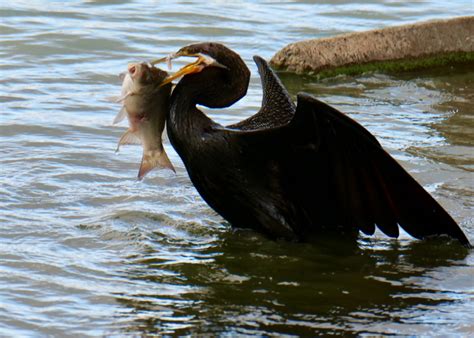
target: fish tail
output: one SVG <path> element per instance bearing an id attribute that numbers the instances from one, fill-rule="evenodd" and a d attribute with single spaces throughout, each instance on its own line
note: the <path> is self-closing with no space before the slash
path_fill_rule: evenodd
<path id="1" fill-rule="evenodd" d="M 164 168 L 170 169 L 174 172 L 176 172 L 173 166 L 166 153 L 164 148 L 160 150 L 145 151 L 143 156 L 138 175 L 138 179 L 140 180 L 149 172 L 153 169 L 158 166 Z"/>

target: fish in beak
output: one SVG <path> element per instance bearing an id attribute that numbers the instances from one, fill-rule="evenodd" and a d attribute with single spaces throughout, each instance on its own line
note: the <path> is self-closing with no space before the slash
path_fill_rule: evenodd
<path id="1" fill-rule="evenodd" d="M 164 129 L 168 107 L 169 99 L 171 92 L 171 85 L 164 86 L 162 82 L 168 77 L 168 73 L 152 66 L 146 63 L 131 63 L 122 77 L 122 97 L 117 101 L 122 103 L 122 108 L 114 121 L 114 125 L 127 117 L 129 122 L 129 129 L 123 134 L 118 143 L 117 152 L 121 145 L 132 144 L 141 144 L 143 148 L 143 156 L 138 175 L 140 180 L 149 172 L 156 167 L 166 168 L 175 171 L 175 170 L 166 153 L 162 143 L 162 134 Z"/>

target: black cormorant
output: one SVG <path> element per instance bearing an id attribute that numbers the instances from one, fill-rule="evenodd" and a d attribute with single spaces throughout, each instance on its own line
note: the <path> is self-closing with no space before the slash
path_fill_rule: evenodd
<path id="1" fill-rule="evenodd" d="M 263 91 L 262 107 L 257 114 L 239 123 L 226 127 L 216 123 L 197 108 L 197 104 L 212 108 L 228 107 L 245 95 L 248 87 L 250 72 L 238 54 L 219 43 L 201 43 L 183 47 L 171 57 L 198 56 L 197 61 L 184 67 L 165 82 L 182 77 L 173 90 L 167 122 L 167 130 L 171 143 L 183 161 L 192 182 L 205 201 L 234 227 L 255 229 L 272 237 L 304 240 L 325 232 L 373 234 L 377 227 L 389 237 L 399 237 L 399 225 L 414 238 L 422 239 L 433 236 L 448 235 L 469 247 L 469 241 L 453 219 L 381 146 L 374 136 L 354 120 L 330 106 L 305 93 L 298 93 L 296 107 L 278 78 L 263 59 L 255 57 L 262 81 Z"/>

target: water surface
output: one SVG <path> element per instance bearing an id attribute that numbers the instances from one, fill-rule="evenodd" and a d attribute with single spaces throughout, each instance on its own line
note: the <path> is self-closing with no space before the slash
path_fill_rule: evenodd
<path id="1" fill-rule="evenodd" d="M 398 240 L 362 237 L 355 243 L 326 238 L 313 245 L 270 240 L 251 231 L 234 231 L 202 201 L 191 184 L 182 163 L 169 145 L 165 145 L 178 172 L 154 171 L 141 183 L 136 180 L 142 149 L 130 145 L 115 155 L 116 143 L 127 126 L 110 124 L 119 108 L 105 99 L 120 92 L 118 75 L 130 61 L 147 60 L 167 54 L 188 43 L 209 40 L 223 42 L 240 53 L 253 72 L 248 95 L 231 109 L 208 111 L 213 118 L 224 124 L 236 122 L 258 111 L 262 92 L 252 56 L 257 54 L 269 59 L 281 46 L 294 41 L 423 20 L 473 14 L 472 1 L 342 1 L 228 2 L 90 1 L 53 2 L 29 0 L 0 4 L 0 99 L 2 106 L 0 117 L 0 336 L 77 335 L 81 336 L 214 333 L 276 335 L 352 334 L 445 335 L 474 333 L 474 255 L 454 243 L 414 241 L 405 234 Z M 300 91 L 310 92 L 350 115 L 376 135 L 387 150 L 422 183 L 459 223 L 474 242 L 474 113 L 474 70 L 463 67 L 396 75 L 370 74 L 317 81 L 310 77 L 281 74 L 292 95 Z"/>

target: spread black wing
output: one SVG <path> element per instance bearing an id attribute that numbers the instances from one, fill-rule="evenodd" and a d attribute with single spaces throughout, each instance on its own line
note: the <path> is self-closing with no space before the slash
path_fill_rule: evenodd
<path id="1" fill-rule="evenodd" d="M 413 237 L 421 239 L 432 236 L 447 235 L 469 247 L 469 241 L 453 219 L 380 145 L 374 136 L 352 119 L 333 108 L 307 94 L 299 94 L 295 116 L 287 125 L 277 128 L 247 132 L 231 131 L 226 136 L 231 145 L 239 144 L 239 163 L 233 163 L 234 167 L 229 175 L 240 175 L 233 180 L 240 182 L 230 192 L 221 187 L 222 199 L 231 196 L 240 196 L 232 202 L 241 215 L 247 210 L 254 213 L 254 219 L 260 220 L 260 227 L 268 233 L 275 229 L 290 229 L 301 238 L 319 230 L 353 231 L 358 229 L 367 234 L 372 235 L 377 227 L 389 237 L 399 237 L 399 225 Z M 231 222 L 234 217 L 227 215 Z"/>
<path id="2" fill-rule="evenodd" d="M 289 122 L 294 115 L 296 108 L 288 92 L 274 72 L 263 58 L 255 55 L 253 58 L 257 66 L 260 76 L 263 94 L 261 109 L 254 115 L 238 123 L 228 126 L 230 128 L 244 130 L 253 130 L 265 128 L 269 128 L 283 125 Z"/>

